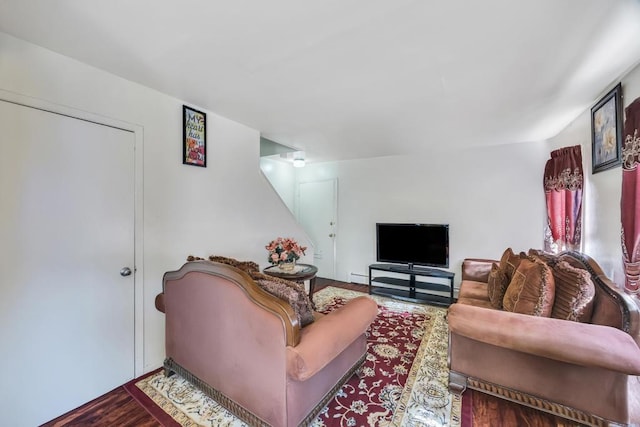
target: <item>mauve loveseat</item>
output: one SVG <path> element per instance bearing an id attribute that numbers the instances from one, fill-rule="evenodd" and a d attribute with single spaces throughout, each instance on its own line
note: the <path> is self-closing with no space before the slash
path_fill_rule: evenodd
<path id="1" fill-rule="evenodd" d="M 578 271 L 583 268 L 596 290 L 586 317 L 579 321 L 511 312 L 493 307 L 488 296 L 488 283 L 492 267 L 497 260 L 465 259 L 462 268 L 462 282 L 457 303 L 450 306 L 448 314 L 450 333 L 449 359 L 451 391 L 460 393 L 469 388 L 510 400 L 589 425 L 640 425 L 640 347 L 640 321 L 638 307 L 632 298 L 622 292 L 606 276 L 594 260 L 579 252 L 567 252 L 554 257 L 544 256 L 546 265 L 563 261 L 565 270 Z M 554 290 L 559 301 L 567 296 L 558 289 Z M 556 278 L 557 286 L 561 286 L 562 281 Z"/>
<path id="2" fill-rule="evenodd" d="M 326 315 L 315 313 L 313 322 L 301 327 L 299 318 L 289 303 L 265 291 L 245 272 L 228 265 L 207 261 L 186 262 L 178 271 L 164 273 L 163 291 L 156 299 L 156 307 L 165 313 L 166 335 L 165 373 L 176 372 L 195 385 L 250 425 L 268 425 L 277 427 L 306 425 L 311 422 L 339 389 L 355 372 L 364 360 L 367 348 L 365 332 L 378 313 L 376 302 L 367 297 L 355 298 L 342 307 Z"/>

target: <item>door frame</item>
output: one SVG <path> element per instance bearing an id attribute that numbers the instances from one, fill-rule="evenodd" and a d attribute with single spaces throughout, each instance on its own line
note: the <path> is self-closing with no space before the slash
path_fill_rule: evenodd
<path id="1" fill-rule="evenodd" d="M 334 219 L 333 232 L 337 235 L 333 238 L 332 257 L 332 277 L 335 281 L 337 270 L 337 241 L 339 220 L 338 219 L 338 178 L 329 178 L 327 179 L 314 179 L 301 181 L 297 181 L 297 185 L 295 191 L 295 214 L 296 220 L 300 223 L 299 219 L 300 217 L 300 188 L 302 184 L 318 183 L 325 182 L 331 182 L 333 185 L 333 215 Z M 308 231 L 305 230 L 308 236 Z"/>
<path id="2" fill-rule="evenodd" d="M 66 106 L 0 89 L 0 101 L 7 102 L 100 125 L 106 126 L 126 131 L 132 132 L 134 136 L 134 266 L 134 378 L 144 374 L 144 268 L 143 235 L 144 190 L 143 181 L 144 137 L 143 126 L 73 108 Z"/>

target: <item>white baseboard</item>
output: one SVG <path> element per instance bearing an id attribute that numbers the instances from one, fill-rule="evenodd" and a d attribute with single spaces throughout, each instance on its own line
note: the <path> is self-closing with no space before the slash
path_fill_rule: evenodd
<path id="1" fill-rule="evenodd" d="M 367 275 L 358 273 L 353 273 L 353 272 L 349 274 L 349 280 L 351 283 L 362 284 L 368 285 L 369 281 L 369 279 Z"/>

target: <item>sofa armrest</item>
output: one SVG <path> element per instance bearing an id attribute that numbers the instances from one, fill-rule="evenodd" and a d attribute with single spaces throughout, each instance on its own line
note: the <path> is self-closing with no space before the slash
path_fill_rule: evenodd
<path id="1" fill-rule="evenodd" d="M 640 375 L 640 350 L 630 335 L 616 328 L 606 326 L 582 323 L 565 320 L 527 315 L 460 304 L 454 304 L 449 307 L 448 318 L 450 333 L 496 346 L 577 365 L 602 368 L 631 375 Z"/>
<path id="2" fill-rule="evenodd" d="M 164 293 L 159 293 L 155 298 L 155 306 L 157 310 L 163 313 L 165 313 L 165 306 Z"/>
<path id="3" fill-rule="evenodd" d="M 493 263 L 500 263 L 496 260 L 487 259 L 465 258 L 462 264 L 462 280 L 468 280 L 486 283 Z"/>
<path id="4" fill-rule="evenodd" d="M 370 297 L 362 296 L 349 301 L 342 307 L 329 313 L 302 329 L 300 342 L 295 347 L 287 346 L 287 371 L 289 376 L 299 381 L 303 381 L 313 376 L 344 350 L 356 339 L 365 332 L 378 313 L 377 304 Z"/>

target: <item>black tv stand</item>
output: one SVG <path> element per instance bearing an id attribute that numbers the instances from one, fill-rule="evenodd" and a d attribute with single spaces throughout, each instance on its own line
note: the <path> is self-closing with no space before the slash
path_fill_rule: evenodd
<path id="1" fill-rule="evenodd" d="M 390 264 L 390 271 L 400 272 L 404 273 L 411 272 L 416 272 L 417 274 L 424 273 L 428 273 L 434 271 L 443 271 L 429 267 L 417 266 L 413 264 L 400 265 Z"/>
<path id="2" fill-rule="evenodd" d="M 371 264 L 369 267 L 369 294 L 375 294 L 413 302 L 425 303 L 439 305 L 448 306 L 453 303 L 454 279 L 454 273 L 434 268 L 417 268 L 412 264 L 405 265 L 389 264 Z M 377 276 L 372 275 L 374 271 L 383 271 L 408 275 L 408 278 L 397 277 Z M 447 283 L 436 283 L 416 280 L 416 276 L 423 277 L 430 277 L 442 279 Z M 434 292 L 448 292 L 448 297 L 433 293 Z"/>

